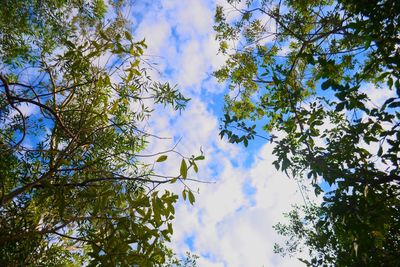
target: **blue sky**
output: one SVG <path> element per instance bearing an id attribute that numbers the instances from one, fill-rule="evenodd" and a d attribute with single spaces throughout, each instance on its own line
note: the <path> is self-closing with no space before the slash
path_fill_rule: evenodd
<path id="1" fill-rule="evenodd" d="M 169 140 L 152 138 L 145 154 L 169 150 L 179 140 L 176 150 L 185 155 L 199 155 L 201 149 L 207 159 L 199 163 L 199 173 L 191 177 L 210 182 L 209 184 L 197 183 L 189 184 L 193 191 L 199 190 L 194 206 L 181 200 L 176 208 L 176 215 L 171 246 L 180 255 L 184 255 L 186 251 L 199 255 L 198 266 L 231 266 L 235 267 L 278 266 L 296 267 L 305 265 L 294 258 L 283 258 L 273 253 L 274 242 L 282 243 L 284 239 L 276 234 L 271 226 L 284 221 L 283 213 L 291 210 L 293 204 L 303 204 L 302 196 L 295 181 L 289 179 L 282 173 L 277 171 L 273 165 L 274 158 L 272 154 L 273 144 L 267 143 L 262 139 L 257 139 L 250 143 L 248 148 L 221 140 L 219 136 L 219 128 L 223 105 L 223 97 L 227 92 L 226 85 L 218 83 L 210 74 L 224 63 L 224 57 L 218 54 L 218 44 L 215 40 L 213 28 L 213 18 L 216 5 L 227 5 L 225 0 L 133 0 L 132 6 L 126 10 L 126 15 L 131 19 L 136 40 L 145 38 L 148 46 L 144 59 L 153 66 L 152 76 L 154 80 L 168 81 L 172 84 L 177 84 L 183 94 L 191 99 L 186 109 L 180 113 L 168 108 L 156 106 L 152 117 L 145 126 L 146 130 L 158 136 L 172 138 Z M 370 84 L 366 84 L 362 90 L 373 100 L 366 105 L 380 104 L 395 93 L 386 89 L 378 90 Z M 170 154 L 167 161 L 156 165 L 159 172 L 166 175 L 178 175 L 181 158 L 177 155 Z M 21 108 L 24 113 L 34 114 L 39 111 L 30 104 Z M 180 183 L 164 188 L 180 194 L 183 188 Z M 377 151 L 378 145 L 372 144 L 364 148 Z M 29 139 L 30 143 L 35 143 L 36 139 Z"/>
<path id="2" fill-rule="evenodd" d="M 171 0 L 149 1 L 135 1 L 130 12 L 137 40 L 145 38 L 149 47 L 146 53 L 146 59 L 154 64 L 153 78 L 177 84 L 184 95 L 191 98 L 190 105 L 181 113 L 155 106 L 155 111 L 147 126 L 147 130 L 162 137 L 172 137 L 171 141 L 152 139 L 147 152 L 157 152 L 170 149 L 176 140 L 180 140 L 176 150 L 186 155 L 199 154 L 201 147 L 207 159 L 199 164 L 199 173 L 192 178 L 213 182 L 209 184 L 191 183 L 191 188 L 195 191 L 199 189 L 200 194 L 196 195 L 196 202 L 194 206 L 181 201 L 177 206 L 174 224 L 174 234 L 171 245 L 178 254 L 183 255 L 187 251 L 199 255 L 198 266 L 287 266 L 293 267 L 305 265 L 295 258 L 282 258 L 272 252 L 274 243 L 284 241 L 271 227 L 277 223 L 284 221 L 283 213 L 291 210 L 293 204 L 303 204 L 303 199 L 295 181 L 287 178 L 284 174 L 277 171 L 273 165 L 272 145 L 261 139 L 257 139 L 250 143 L 248 148 L 221 140 L 218 134 L 223 105 L 223 97 L 227 92 L 226 85 L 217 83 L 211 73 L 224 63 L 224 57 L 218 54 L 218 44 L 215 40 L 213 29 L 213 21 L 214 11 L 217 4 L 224 5 L 229 8 L 224 0 Z M 372 100 L 369 104 L 382 102 L 394 92 L 383 89 L 378 90 L 373 86 L 366 84 L 362 89 Z M 170 155 L 167 162 L 158 165 L 158 171 L 165 174 L 177 175 L 181 158 Z M 176 184 L 172 188 L 177 194 L 183 190 L 182 185 Z M 379 148 L 365 145 L 367 149 L 376 150 Z M 314 197 L 310 192 L 309 197 Z"/>
<path id="3" fill-rule="evenodd" d="M 210 74 L 225 62 L 221 55 L 217 55 L 218 45 L 214 38 L 213 19 L 216 2 L 209 0 L 164 0 L 160 1 L 137 1 L 132 8 L 132 15 L 137 39 L 145 38 L 149 47 L 146 53 L 148 61 L 157 63 L 153 78 L 168 81 L 177 84 L 182 92 L 191 99 L 187 109 L 180 114 L 172 111 L 157 107 L 147 127 L 151 132 L 164 137 L 182 138 L 177 149 L 185 155 L 198 154 L 201 146 L 207 159 L 200 163 L 197 178 L 214 182 L 210 184 L 191 183 L 191 188 L 200 192 L 196 197 L 195 206 L 180 202 L 176 210 L 176 218 L 174 222 L 174 234 L 171 245 L 177 253 L 182 254 L 189 251 L 200 256 L 198 266 L 304 266 L 296 259 L 284 259 L 273 253 L 273 243 L 283 241 L 271 227 L 283 219 L 282 213 L 290 210 L 292 204 L 302 204 L 302 199 L 295 181 L 289 180 L 284 174 L 277 172 L 273 166 L 272 145 L 258 139 L 247 148 L 229 143 L 219 137 L 219 119 L 222 115 L 223 95 L 227 92 L 224 84 L 218 84 Z M 160 172 L 174 175 L 178 170 L 180 161 L 178 157 L 169 157 L 168 161 L 158 166 Z M 173 146 L 173 142 L 155 139 L 150 142 L 149 151 L 165 150 Z M 179 193 L 183 189 L 179 184 L 172 189 Z M 218 4 L 225 4 L 223 0 Z"/>

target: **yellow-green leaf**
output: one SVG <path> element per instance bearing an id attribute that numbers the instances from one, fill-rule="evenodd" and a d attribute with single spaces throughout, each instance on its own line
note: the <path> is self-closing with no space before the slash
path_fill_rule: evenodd
<path id="1" fill-rule="evenodd" d="M 126 31 L 125 32 L 125 36 L 128 40 L 132 40 L 132 36 L 130 32 Z"/>
<path id="2" fill-rule="evenodd" d="M 157 162 L 162 162 L 166 160 L 167 159 L 167 155 L 163 155 L 159 157 L 156 161 Z"/>
<path id="3" fill-rule="evenodd" d="M 187 165 L 184 159 L 183 158 L 181 163 L 180 170 L 180 174 L 184 180 L 185 179 L 187 178 Z"/>

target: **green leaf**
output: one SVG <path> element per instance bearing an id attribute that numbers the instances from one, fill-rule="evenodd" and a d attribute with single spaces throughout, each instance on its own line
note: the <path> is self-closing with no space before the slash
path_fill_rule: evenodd
<path id="1" fill-rule="evenodd" d="M 392 88 L 393 84 L 393 78 L 391 77 L 389 77 L 387 83 L 387 84 L 390 90 Z"/>
<path id="2" fill-rule="evenodd" d="M 156 161 L 157 162 L 163 162 L 167 160 L 168 156 L 167 155 L 163 155 L 159 157 Z"/>
<path id="3" fill-rule="evenodd" d="M 249 146 L 248 145 L 248 139 L 246 138 L 244 138 L 243 141 L 245 147 Z"/>
<path id="4" fill-rule="evenodd" d="M 105 40 L 109 41 L 109 40 L 108 36 L 104 33 L 105 32 L 101 30 L 99 33 L 101 37 Z"/>
<path id="5" fill-rule="evenodd" d="M 400 82 L 398 78 L 395 83 L 396 91 L 398 97 L 400 97 Z"/>
<path id="6" fill-rule="evenodd" d="M 198 156 L 193 159 L 195 160 L 203 160 L 206 158 L 202 155 L 200 156 Z"/>
<path id="7" fill-rule="evenodd" d="M 394 102 L 388 105 L 389 108 L 395 108 L 400 107 L 400 101 L 398 102 Z"/>
<path id="8" fill-rule="evenodd" d="M 172 224 L 170 223 L 167 224 L 168 232 L 171 234 L 173 234 L 173 231 Z"/>
<path id="9" fill-rule="evenodd" d="M 338 111 L 338 112 L 343 110 L 345 105 L 345 102 L 342 102 L 338 103 L 335 110 Z"/>
<path id="10" fill-rule="evenodd" d="M 323 90 L 327 90 L 331 85 L 331 81 L 329 80 L 326 81 L 321 84 L 321 87 Z"/>
<path id="11" fill-rule="evenodd" d="M 124 33 L 126 38 L 127 39 L 131 41 L 132 41 L 132 36 L 130 32 L 129 31 L 125 31 Z"/>
<path id="12" fill-rule="evenodd" d="M 188 197 L 190 204 L 192 204 L 193 205 L 195 201 L 195 198 L 191 190 L 189 190 L 188 193 Z"/>
<path id="13" fill-rule="evenodd" d="M 184 159 L 183 158 L 181 163 L 180 170 L 180 174 L 184 180 L 185 179 L 187 178 L 187 165 Z"/>
<path id="14" fill-rule="evenodd" d="M 198 168 L 197 164 L 193 161 L 192 163 L 194 171 L 197 173 L 198 173 Z"/>
<path id="15" fill-rule="evenodd" d="M 383 148 L 381 145 L 378 150 L 377 155 L 379 157 L 381 157 L 383 153 Z"/>

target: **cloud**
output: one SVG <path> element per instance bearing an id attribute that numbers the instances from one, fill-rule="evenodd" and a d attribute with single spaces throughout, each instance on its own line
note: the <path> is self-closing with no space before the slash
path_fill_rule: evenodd
<path id="1" fill-rule="evenodd" d="M 364 84 L 360 89 L 360 93 L 364 93 L 368 96 L 369 100 L 366 104 L 367 108 L 372 108 L 381 107 L 387 99 L 391 98 L 396 96 L 396 93 L 385 85 L 386 86 L 377 86 L 371 83 L 368 83 Z"/>
<path id="2" fill-rule="evenodd" d="M 220 86 L 213 86 L 201 87 L 202 81 L 210 78 L 212 71 L 222 65 L 225 58 L 221 55 L 217 55 L 218 44 L 212 29 L 213 23 L 213 4 L 198 0 L 184 1 L 175 1 L 169 0 L 160 2 L 150 7 L 146 6 L 145 13 L 136 31 L 138 38 L 145 38 L 148 46 L 146 54 L 152 56 L 154 61 L 161 65 L 157 66 L 163 77 L 168 76 L 169 80 L 177 83 L 185 94 L 191 97 L 200 94 L 202 90 L 209 90 L 214 91 L 221 88 Z"/>
<path id="3" fill-rule="evenodd" d="M 277 235 L 272 226 L 280 221 L 284 221 L 282 213 L 291 209 L 291 204 L 303 202 L 296 183 L 274 169 L 272 165 L 273 158 L 271 154 L 272 145 L 264 145 L 257 155 L 257 159 L 248 170 L 242 166 L 233 167 L 228 159 L 219 160 L 221 168 L 218 172 L 219 179 L 217 184 L 203 187 L 193 209 L 182 204 L 178 209 L 175 224 L 175 229 L 179 229 L 174 237 L 174 241 L 180 251 L 191 249 L 211 262 L 219 263 L 223 266 L 285 266 L 286 261 L 273 253 L 273 247 L 274 243 L 283 241 L 281 237 Z M 251 184 L 255 191 L 250 194 L 246 194 L 243 184 Z M 185 242 L 186 236 L 192 236 L 192 249 Z M 301 266 L 298 261 L 291 260 L 289 266 Z"/>
<path id="4" fill-rule="evenodd" d="M 263 144 L 260 140 L 257 149 L 246 149 L 241 146 L 231 144 L 219 138 L 219 119 L 223 102 L 222 93 L 225 89 L 210 76 L 211 72 L 223 64 L 224 58 L 217 54 L 218 48 L 212 28 L 215 3 L 211 1 L 190 0 L 186 1 L 170 0 L 155 3 L 144 10 L 136 34 L 145 37 L 149 46 L 147 53 L 161 56 L 160 61 L 161 78 L 178 84 L 183 92 L 192 98 L 188 106 L 181 114 L 169 109 L 157 109 L 148 123 L 148 130 L 160 136 L 169 136 L 171 140 L 153 139 L 146 152 L 168 150 L 181 137 L 177 150 L 185 155 L 198 154 L 201 146 L 206 156 L 205 161 L 199 163 L 199 173 L 193 177 L 207 181 L 216 181 L 210 184 L 192 183 L 188 184 L 195 192 L 198 187 L 200 193 L 196 197 L 195 206 L 180 202 L 176 209 L 176 218 L 174 222 L 174 235 L 171 244 L 178 253 L 182 254 L 186 251 L 190 251 L 201 256 L 198 262 L 199 266 L 295 266 L 300 262 L 292 259 L 282 259 L 273 253 L 273 244 L 282 240 L 271 227 L 283 218 L 282 213 L 291 210 L 291 203 L 303 203 L 296 183 L 273 168 L 272 144 Z M 166 162 L 157 165 L 158 171 L 167 174 L 177 173 L 180 162 L 179 156 L 171 155 Z M 182 190 L 182 186 L 178 183 L 169 188 L 178 193 Z"/>
<path id="5" fill-rule="evenodd" d="M 218 119 L 221 115 L 223 103 L 222 93 L 226 93 L 224 86 L 217 83 L 209 74 L 223 64 L 224 56 L 217 55 L 218 47 L 213 31 L 213 14 L 216 3 L 212 1 L 190 0 L 185 1 L 173 0 L 151 2 L 143 6 L 137 30 L 137 36 L 146 38 L 149 48 L 147 52 L 151 59 L 159 63 L 157 77 L 178 84 L 181 90 L 192 99 L 186 110 L 181 114 L 169 109 L 157 108 L 152 118 L 148 123 L 149 131 L 160 136 L 169 136 L 172 140 L 154 139 L 147 148 L 148 152 L 168 150 L 181 138 L 177 150 L 186 155 L 198 154 L 201 146 L 207 159 L 199 164 L 199 173 L 192 177 L 203 180 L 216 182 L 211 184 L 193 183 L 188 184 L 194 190 L 199 189 L 200 194 L 196 195 L 196 204 L 192 206 L 181 201 L 177 207 L 172 244 L 176 252 L 183 255 L 186 250 L 199 255 L 198 266 L 304 266 L 296 258 L 283 258 L 273 253 L 273 243 L 282 243 L 283 237 L 277 235 L 272 226 L 285 220 L 283 213 L 291 210 L 291 204 L 303 204 L 303 199 L 296 182 L 286 177 L 283 173 L 276 171 L 272 163 L 274 159 L 272 153 L 273 145 L 263 143 L 258 139 L 256 149 L 247 149 L 220 139 L 218 135 L 219 129 Z M 167 161 L 157 166 L 159 172 L 170 174 L 178 173 L 181 158 L 177 155 L 171 155 Z M 363 89 L 377 105 L 389 97 L 385 90 L 377 90 L 369 85 Z M 178 183 L 171 187 L 177 194 L 182 190 L 182 186 Z M 217 4 L 222 4 L 228 9 L 233 7 L 226 4 L 226 0 L 219 0 Z M 230 20 L 236 19 L 231 12 Z M 285 46 L 281 53 L 288 52 Z"/>

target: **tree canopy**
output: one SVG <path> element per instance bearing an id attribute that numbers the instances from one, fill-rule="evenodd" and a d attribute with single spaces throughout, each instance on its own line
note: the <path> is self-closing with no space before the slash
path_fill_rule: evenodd
<path id="1" fill-rule="evenodd" d="M 124 1 L 83 1 L 77 0 L 11 1 L 5 0 L 0 11 L 0 202 L 0 261 L 5 266 L 154 266 L 163 264 L 172 255 L 166 244 L 173 232 L 174 205 L 179 197 L 166 190 L 158 190 L 159 185 L 182 181 L 184 196 L 194 203 L 194 194 L 184 182 L 190 169 L 198 170 L 196 162 L 205 157 L 183 157 L 175 175 L 157 173 L 154 166 L 165 161 L 173 149 L 146 155 L 143 150 L 151 139 L 157 137 L 146 132 L 145 123 L 157 103 L 171 106 L 177 110 L 183 109 L 188 100 L 173 85 L 152 81 L 144 65 L 142 56 L 146 47 L 145 41 L 133 38 L 129 22 L 123 15 Z"/>
<path id="2" fill-rule="evenodd" d="M 308 179 L 312 181 L 316 195 L 323 195 L 322 204 L 305 202 L 304 212 L 296 210 L 288 214 L 290 221 L 289 225 L 277 224 L 278 232 L 287 236 L 288 240 L 285 246 L 276 248 L 277 252 L 293 254 L 305 249 L 310 253 L 311 261 L 303 261 L 310 266 L 371 266 L 376 265 L 397 266 L 400 255 L 400 174 L 399 170 L 400 124 L 400 65 L 400 2 L 395 0 L 377 1 L 330 1 L 318 0 L 296 1 L 252 1 L 228 0 L 226 7 L 216 7 L 215 28 L 220 45 L 220 52 L 228 56 L 225 65 L 214 74 L 221 81 L 227 81 L 231 91 L 226 97 L 225 114 L 221 127 L 221 137 L 226 136 L 230 142 L 246 144 L 261 132 L 269 133 L 269 140 L 276 144 L 273 152 L 277 158 L 274 166 L 297 180 Z"/>

